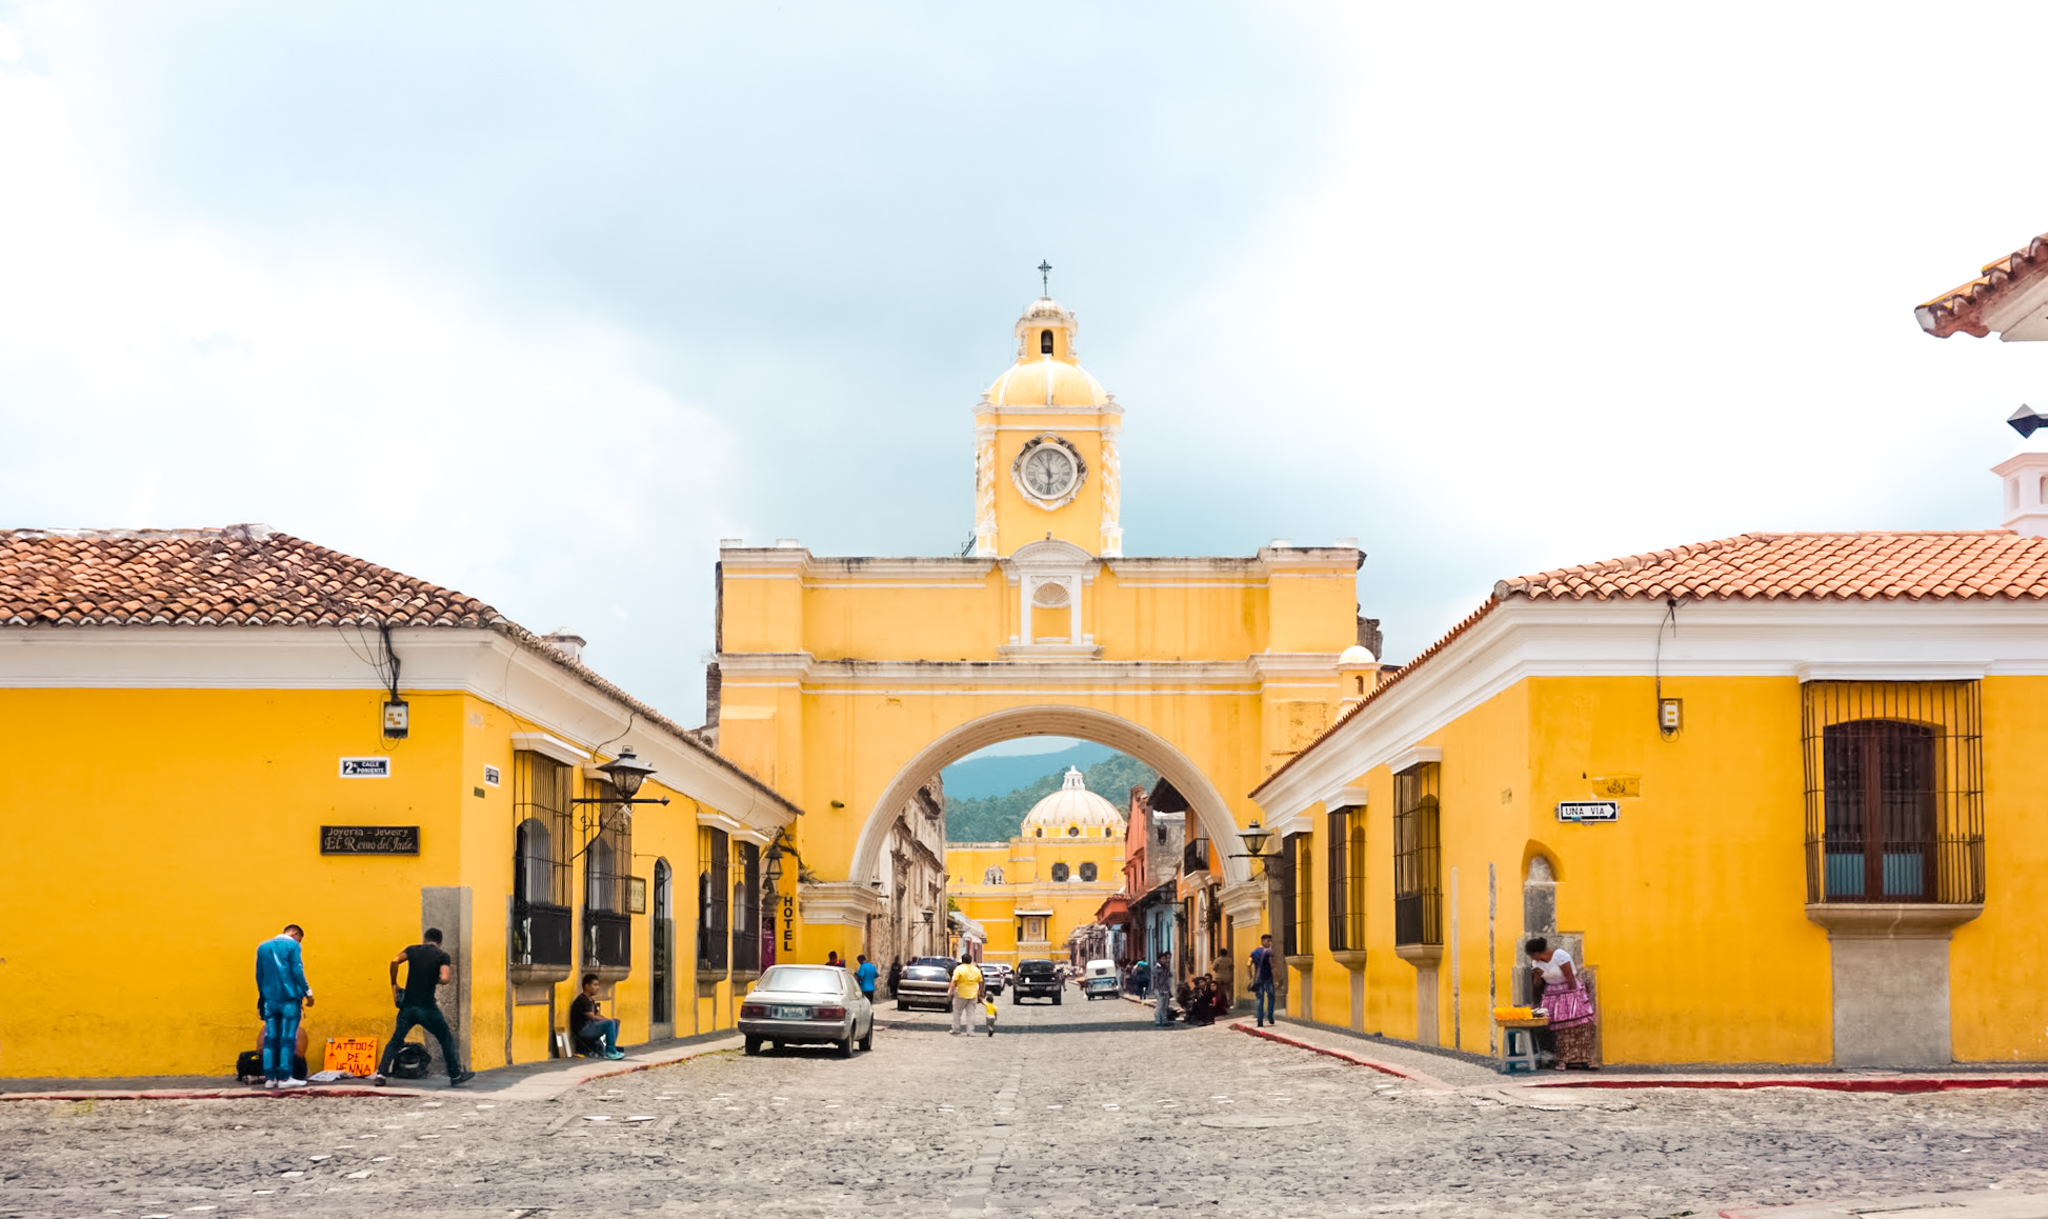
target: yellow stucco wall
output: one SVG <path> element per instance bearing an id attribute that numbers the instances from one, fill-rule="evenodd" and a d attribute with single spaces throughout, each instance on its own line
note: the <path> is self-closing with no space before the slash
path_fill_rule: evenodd
<path id="1" fill-rule="evenodd" d="M 1004 844 L 950 844 L 947 850 L 948 894 L 967 917 L 981 923 L 987 935 L 986 960 L 1010 963 L 1025 959 L 1065 960 L 1067 939 L 1077 928 L 1091 924 L 1103 901 L 1122 888 L 1123 840 L 1120 831 L 1107 838 L 1015 838 Z M 1049 911 L 1045 942 L 1020 944 L 1018 938 L 1019 910 Z M 1053 864 L 1067 863 L 1071 876 L 1078 876 L 1081 864 L 1093 862 L 1098 869 L 1096 882 L 1051 880 Z M 988 867 L 1003 867 L 1004 882 L 998 885 L 982 882 Z"/>
<path id="2" fill-rule="evenodd" d="M 400 742 L 380 738 L 377 691 L 198 689 L 0 689 L 0 718 L 28 765 L 8 769 L 0 789 L 0 972 L 15 996 L 47 995 L 69 1014 L 68 1026 L 52 1027 L 35 1001 L 0 1004 L 0 1073 L 8 1076 L 224 1074 L 256 1039 L 254 947 L 291 921 L 307 929 L 303 953 L 317 1003 L 305 1013 L 315 1070 L 328 1036 L 389 1037 L 393 1015 L 386 962 L 419 937 L 422 887 L 467 886 L 471 891 L 470 1055 L 479 1067 L 506 1061 L 506 941 L 514 846 L 512 733 L 533 727 L 467 694 L 410 692 L 411 736 Z M 642 792 L 675 800 L 635 814 L 633 874 L 651 882 L 654 856 L 666 857 L 677 873 L 679 1033 L 690 1034 L 689 972 L 694 937 L 695 805 L 655 779 Z M 419 856 L 321 856 L 317 828 L 329 824 L 419 825 Z M 615 988 L 623 1041 L 646 1041 L 651 1007 L 651 919 L 633 916 L 633 973 Z M 548 1055 L 547 1007 L 512 1008 L 512 1059 L 523 1062 Z M 391 779 L 340 779 L 339 757 L 390 755 Z M 557 988 L 556 1028 L 565 1016 L 574 981 Z M 722 1007 L 699 1018 L 702 1029 L 732 1023 Z M 582 908 L 582 867 L 577 864 L 572 908 Z M 485 785 L 484 765 L 500 767 L 502 785 Z"/>
<path id="3" fill-rule="evenodd" d="M 1827 1063 L 1834 1056 L 1828 933 L 1806 917 L 1800 684 L 1792 677 L 1666 677 L 1662 694 L 1684 700 L 1684 730 L 1669 740 L 1659 734 L 1651 678 L 1545 678 L 1522 680 L 1415 743 L 1440 748 L 1445 952 L 1437 995 L 1439 1043 L 1479 1052 L 1491 1050 L 1490 1005 L 1510 1002 L 1527 859 L 1540 852 L 1555 864 L 1557 928 L 1584 934 L 1584 959 L 1599 979 L 1604 1054 L 1612 1062 Z M 1956 930 L 1950 954 L 1951 1023 L 1959 1061 L 2041 1061 L 2048 1053 L 2033 980 L 2048 968 L 2048 948 L 2036 931 L 2048 913 L 2048 835 L 2039 832 L 2039 791 L 2048 790 L 2048 761 L 2031 742 L 2034 711 L 2048 692 L 2048 679 L 2009 677 L 1983 681 L 1987 899 L 1984 914 Z M 1355 780 L 1367 789 L 1367 940 L 1364 1029 L 1413 1038 L 1418 1032 L 1416 969 L 1395 954 L 1392 935 L 1394 778 L 1384 765 Z M 1308 815 L 1315 834 L 1313 1016 L 1330 1024 L 1352 1024 L 1349 973 L 1328 953 L 1327 810 L 1315 804 Z M 1635 776 L 1641 787 L 1612 825 L 1557 822 L 1557 802 L 1595 798 L 1591 777 Z M 1487 875 L 1494 868 L 1497 907 L 1489 939 Z M 1489 996 L 1489 948 L 1496 992 Z"/>

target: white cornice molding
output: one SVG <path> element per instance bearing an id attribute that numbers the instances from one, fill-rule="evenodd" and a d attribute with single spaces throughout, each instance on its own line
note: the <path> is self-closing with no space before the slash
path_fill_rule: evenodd
<path id="1" fill-rule="evenodd" d="M 800 883 L 798 892 L 800 917 L 806 925 L 840 925 L 865 929 L 867 917 L 883 913 L 885 904 L 882 894 L 868 886 L 846 881 Z"/>
<path id="2" fill-rule="evenodd" d="M 1217 895 L 1227 916 L 1235 923 L 1244 924 L 1257 923 L 1265 904 L 1267 886 L 1263 879 L 1251 879 L 1224 886 Z"/>
<path id="3" fill-rule="evenodd" d="M 533 752 L 571 766 L 579 766 L 590 761 L 592 754 L 546 732 L 513 732 L 511 738 L 513 749 Z"/>
<path id="4" fill-rule="evenodd" d="M 1280 653 L 1268 651 L 1251 655 L 1247 662 L 1251 676 L 1262 682 L 1271 682 L 1286 678 L 1313 678 L 1320 685 L 1335 686 L 1339 653 L 1307 652 Z"/>
<path id="5" fill-rule="evenodd" d="M 1348 785 L 1326 793 L 1319 801 L 1327 811 L 1333 811 L 1343 808 L 1366 808 L 1369 802 L 1369 790 L 1363 785 Z"/>
<path id="6" fill-rule="evenodd" d="M 1672 631 L 1662 602 L 1553 602 L 1513 598 L 1499 605 L 1416 671 L 1371 700 L 1259 789 L 1256 802 L 1269 817 L 1308 806 L 1328 790 L 1353 781 L 1526 677 L 1696 677 L 1757 676 L 1803 679 L 1820 672 L 1912 672 L 1998 676 L 2048 676 L 2048 603 L 2028 601 L 1702 601 L 1679 606 Z"/>
<path id="7" fill-rule="evenodd" d="M 1980 680 L 1992 670 L 1992 662 L 1986 659 L 1961 661 L 1907 660 L 1820 661 L 1796 664 L 1793 671 L 1802 683 L 1812 681 L 1955 681 Z"/>
<path id="8" fill-rule="evenodd" d="M 1109 661 L 1072 658 L 964 661 L 903 661 L 819 660 L 808 653 L 720 653 L 718 659 L 725 688 L 798 683 L 806 693 L 875 693 L 882 689 L 938 694 L 970 687 L 985 694 L 992 686 L 1023 682 L 1035 689 L 1050 686 L 1072 686 L 1068 693 L 1080 694 L 1097 687 L 1114 687 L 1119 694 L 1167 693 L 1209 686 L 1202 693 L 1258 695 L 1257 679 L 1248 661 Z M 1045 645 L 1038 650 L 1048 653 L 1057 645 Z M 1326 660 L 1334 668 L 1334 654 Z"/>
<path id="9" fill-rule="evenodd" d="M 1430 746 L 1412 745 L 1397 753 L 1387 760 L 1386 764 L 1391 773 L 1400 774 L 1422 765 L 1441 762 L 1443 754 L 1441 748 Z"/>
<path id="10" fill-rule="evenodd" d="M 774 840 L 775 828 L 763 829 L 740 819 L 728 816 L 711 809 L 699 808 L 695 819 L 698 826 L 721 830 L 732 837 L 766 847 Z"/>

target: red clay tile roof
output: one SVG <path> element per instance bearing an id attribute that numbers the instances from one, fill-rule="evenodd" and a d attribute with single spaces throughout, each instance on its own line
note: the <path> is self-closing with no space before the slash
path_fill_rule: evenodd
<path id="1" fill-rule="evenodd" d="M 1496 584 L 1496 598 L 1525 597 L 1533 600 L 1692 599 L 1778 600 L 2011 599 L 2048 597 L 2048 539 L 2019 536 L 2004 530 L 1953 532 L 1755 533 L 1516 578 Z"/>
<path id="2" fill-rule="evenodd" d="M 1499 581 L 1491 598 L 1392 675 L 1254 789 L 1253 797 L 1339 728 L 1465 634 L 1507 600 L 1765 600 L 1788 601 L 1863 600 L 1978 600 L 2048 598 L 2048 538 L 2023 537 L 2006 530 L 1972 531 L 1801 533 L 1754 533 Z"/>
<path id="3" fill-rule="evenodd" d="M 1979 277 L 1925 302 L 1916 308 L 1915 315 L 1924 330 L 1936 337 L 1944 338 L 1958 331 L 1983 338 L 1990 332 L 1983 320 L 1984 311 L 2048 271 L 2048 233 L 2032 238 L 2027 246 L 2006 257 L 1984 266 Z"/>
<path id="4" fill-rule="evenodd" d="M 631 709 L 639 721 L 672 734 L 794 814 L 803 810 L 723 757 L 703 739 L 477 599 L 255 524 L 213 529 L 157 530 L 0 530 L 0 627 L 189 626 L 345 626 L 442 627 L 492 630 L 575 674 L 584 683 Z"/>
<path id="5" fill-rule="evenodd" d="M 0 530 L 0 626 L 155 625 L 197 626 L 358 625 L 489 627 L 506 620 L 479 600 L 260 526 L 241 525 L 218 529 L 160 530 Z"/>

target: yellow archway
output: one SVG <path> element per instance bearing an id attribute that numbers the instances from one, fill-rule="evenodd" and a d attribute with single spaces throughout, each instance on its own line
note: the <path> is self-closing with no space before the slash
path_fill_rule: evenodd
<path id="1" fill-rule="evenodd" d="M 848 869 L 848 880 L 862 886 L 877 878 L 880 849 L 897 811 L 938 771 L 981 748 L 1022 737 L 1052 735 L 1084 739 L 1119 750 L 1150 766 L 1183 794 L 1223 858 L 1225 884 L 1233 884 L 1250 878 L 1245 860 L 1233 857 L 1238 827 L 1222 794 L 1194 763 L 1161 736 L 1123 717 L 1086 707 L 1042 704 L 1016 707 L 982 716 L 941 735 L 903 765 L 869 808 Z"/>

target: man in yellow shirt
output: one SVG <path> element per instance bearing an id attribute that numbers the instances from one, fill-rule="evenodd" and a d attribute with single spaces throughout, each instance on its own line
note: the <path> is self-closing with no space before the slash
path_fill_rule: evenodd
<path id="1" fill-rule="evenodd" d="M 958 1035 L 971 1031 L 971 1014 L 979 1004 L 983 988 L 983 974 L 975 964 L 970 954 L 964 953 L 952 974 L 951 983 L 952 1023 L 948 1035 Z"/>

